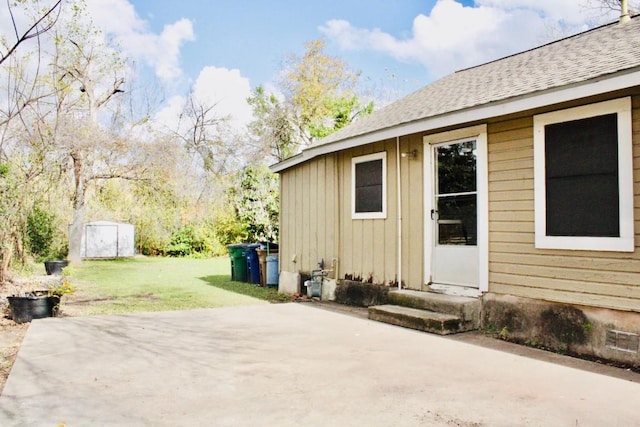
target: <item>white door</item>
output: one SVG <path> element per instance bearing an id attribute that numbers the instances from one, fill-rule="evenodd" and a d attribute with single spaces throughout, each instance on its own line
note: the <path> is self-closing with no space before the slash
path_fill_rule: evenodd
<path id="1" fill-rule="evenodd" d="M 85 226 L 85 246 L 86 244 L 85 255 L 86 258 L 116 258 L 118 255 L 118 233 L 117 226 L 113 225 L 88 225 Z"/>
<path id="2" fill-rule="evenodd" d="M 434 175 L 432 183 L 432 208 L 429 215 L 433 229 L 432 234 L 431 289 L 445 288 L 448 292 L 461 294 L 472 293 L 479 287 L 478 217 L 477 139 L 466 139 L 432 146 L 433 171 Z"/>

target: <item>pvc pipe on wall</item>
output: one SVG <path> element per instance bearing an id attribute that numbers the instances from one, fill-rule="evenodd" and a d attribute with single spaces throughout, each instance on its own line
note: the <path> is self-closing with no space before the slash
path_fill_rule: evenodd
<path id="1" fill-rule="evenodd" d="M 397 191 L 397 213 L 398 217 L 397 224 L 398 229 L 397 234 L 398 238 L 397 243 L 397 286 L 399 290 L 402 289 L 402 212 L 401 181 L 400 160 L 401 156 L 399 135 L 396 138 L 396 149 Z"/>
<path id="2" fill-rule="evenodd" d="M 626 23 L 630 21 L 629 11 L 628 10 L 628 4 L 627 0 L 621 0 L 620 5 L 621 3 L 621 10 L 620 23 Z"/>

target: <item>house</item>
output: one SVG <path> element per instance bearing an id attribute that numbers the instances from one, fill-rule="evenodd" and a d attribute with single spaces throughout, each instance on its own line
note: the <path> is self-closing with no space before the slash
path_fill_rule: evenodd
<path id="1" fill-rule="evenodd" d="M 482 305 L 482 326 L 500 331 L 516 341 L 537 341 L 561 350 L 639 364 L 640 308 L 640 35 L 640 15 L 627 22 L 614 23 L 479 66 L 455 72 L 342 129 L 297 155 L 271 167 L 281 178 L 280 289 L 294 293 L 301 275 L 317 268 L 318 260 L 324 260 L 333 280 L 353 275 L 411 290 L 476 298 Z M 329 292 L 336 283 L 329 279 L 326 287 Z"/>

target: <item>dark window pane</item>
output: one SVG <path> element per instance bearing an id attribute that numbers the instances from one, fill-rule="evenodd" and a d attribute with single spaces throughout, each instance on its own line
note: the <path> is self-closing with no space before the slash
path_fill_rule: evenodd
<path id="1" fill-rule="evenodd" d="M 546 215 L 547 235 L 554 236 L 620 237 L 619 210 L 618 177 L 609 175 L 594 175 L 589 176 L 558 178 L 547 181 L 547 210 Z"/>
<path id="2" fill-rule="evenodd" d="M 617 131 L 617 114 L 611 114 L 591 118 L 549 125 L 545 127 L 546 174 L 547 178 L 566 176 L 573 176 L 609 173 L 617 174 L 618 165 L 617 144 L 618 140 Z"/>
<path id="3" fill-rule="evenodd" d="M 360 187 L 374 185 L 382 185 L 382 159 L 355 164 L 356 166 L 356 187 Z"/>
<path id="4" fill-rule="evenodd" d="M 442 146 L 437 147 L 438 175 L 438 194 L 444 194 L 471 192 L 476 191 L 476 156 L 475 151 L 476 143 L 474 140 L 465 142 Z"/>
<path id="5" fill-rule="evenodd" d="M 476 194 L 465 195 L 438 197 L 438 243 L 441 245 L 477 245 L 477 223 Z"/>
<path id="6" fill-rule="evenodd" d="M 619 237 L 618 139 L 617 130 L 617 113 L 545 126 L 546 212 L 547 236 Z"/>
<path id="7" fill-rule="evenodd" d="M 382 185 L 378 186 L 362 187 L 356 189 L 356 213 L 375 212 L 382 212 Z"/>
<path id="8" fill-rule="evenodd" d="M 370 161 L 355 164 L 355 209 L 356 213 L 382 212 L 383 204 L 383 196 L 382 192 L 383 186 L 383 164 L 382 159 Z"/>

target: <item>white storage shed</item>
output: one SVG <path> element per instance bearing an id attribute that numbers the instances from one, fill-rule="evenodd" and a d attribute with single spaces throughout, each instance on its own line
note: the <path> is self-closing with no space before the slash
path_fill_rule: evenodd
<path id="1" fill-rule="evenodd" d="M 108 258 L 131 257 L 135 255 L 134 225 L 130 224 L 107 221 L 97 221 L 84 224 L 82 236 L 81 255 L 84 258 Z"/>

